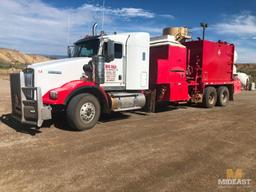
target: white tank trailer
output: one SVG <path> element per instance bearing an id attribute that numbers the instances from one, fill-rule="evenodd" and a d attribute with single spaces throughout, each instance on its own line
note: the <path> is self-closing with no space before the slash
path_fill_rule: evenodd
<path id="1" fill-rule="evenodd" d="M 249 86 L 250 78 L 250 76 L 245 73 L 241 72 L 237 72 L 237 69 L 235 65 L 234 64 L 233 70 L 233 74 L 238 77 L 238 78 L 241 82 L 244 89 L 245 88 Z M 235 51 L 235 57 L 234 59 L 236 62 L 237 58 L 237 54 Z"/>

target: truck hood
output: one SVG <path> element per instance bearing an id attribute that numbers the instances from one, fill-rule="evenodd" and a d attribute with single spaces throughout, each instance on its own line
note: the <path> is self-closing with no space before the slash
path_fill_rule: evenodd
<path id="1" fill-rule="evenodd" d="M 78 57 L 74 58 L 70 58 L 54 60 L 47 61 L 38 63 L 32 64 L 27 67 L 35 69 L 47 68 L 49 67 L 51 68 L 57 66 L 70 65 L 74 64 L 81 63 L 87 64 L 91 59 L 92 58 L 84 57 Z"/>
<path id="2" fill-rule="evenodd" d="M 56 60 L 33 64 L 27 67 L 34 69 L 34 84 L 36 87 L 40 87 L 43 95 L 48 91 L 52 89 L 57 88 L 71 81 L 76 80 L 80 80 L 84 74 L 83 67 L 85 65 L 91 60 L 91 58 L 81 57 L 77 58 L 71 58 Z"/>

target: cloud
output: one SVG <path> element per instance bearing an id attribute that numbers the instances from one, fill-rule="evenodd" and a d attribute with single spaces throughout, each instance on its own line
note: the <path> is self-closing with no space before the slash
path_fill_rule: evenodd
<path id="1" fill-rule="evenodd" d="M 123 32 L 128 32 L 126 31 L 133 32 L 147 32 L 151 34 L 156 34 L 161 35 L 163 30 L 165 26 L 163 25 L 146 26 L 140 25 L 141 26 L 133 24 L 131 25 L 130 25 L 126 27 L 124 26 L 121 31 L 116 30 L 120 33 Z"/>
<path id="2" fill-rule="evenodd" d="M 232 16 L 228 19 L 226 19 L 226 21 L 214 25 L 214 28 L 217 29 L 218 33 L 223 34 L 232 34 L 241 36 L 242 35 L 256 35 L 256 16 L 255 16 L 248 14 L 238 15 Z"/>
<path id="3" fill-rule="evenodd" d="M 256 45 L 254 40 L 256 40 L 256 16 L 253 15 L 248 12 L 247 13 L 243 13 L 239 14 L 226 16 L 222 21 L 213 25 L 210 32 L 216 36 L 222 37 L 226 40 L 235 44 L 236 45 L 236 49 L 238 53 L 238 62 L 241 63 L 256 63 Z"/>
<path id="4" fill-rule="evenodd" d="M 175 16 L 168 14 L 161 14 L 158 16 L 168 19 L 175 19 Z"/>
<path id="5" fill-rule="evenodd" d="M 256 49 L 252 48 L 245 47 L 243 46 L 239 46 L 238 49 L 238 63 L 256 63 Z"/>
<path id="6" fill-rule="evenodd" d="M 40 52 L 43 48 L 46 54 L 50 53 L 53 49 L 51 47 L 55 46 L 58 52 L 63 49 L 67 39 L 67 17 L 73 10 L 62 10 L 49 6 L 45 4 L 40 1 L 34 0 L 27 0 L 26 2 L 21 0 L 9 0 L 1 3 L 0 10 L 0 14 L 1 22 L 0 29 L 1 35 L 5 37 L 0 39 L 0 43 L 1 47 L 7 46 L 11 48 L 14 48 L 29 52 Z M 86 18 L 86 22 L 89 22 L 93 19 L 88 16 Z M 48 45 L 49 49 L 45 49 L 46 45 Z M 7 44 L 4 42 L 8 42 Z"/>
<path id="7" fill-rule="evenodd" d="M 76 8 L 59 8 L 43 2 L 40 0 L 10 0 L 1 2 L 0 11 L 0 35 L 0 47 L 14 48 L 26 52 L 49 54 L 65 54 L 67 45 L 91 32 L 91 27 L 94 22 L 98 22 L 100 25 L 102 18 L 102 7 L 99 5 L 86 3 Z M 152 20 L 160 17 L 173 18 L 173 16 L 165 14 L 161 15 L 152 12 L 141 8 L 131 7 L 114 8 L 110 7 L 104 7 L 105 17 L 105 25 L 104 29 L 108 32 L 119 31 L 131 31 L 135 26 L 134 22 L 137 22 L 138 27 L 142 22 L 145 29 L 149 29 L 153 32 L 159 31 L 158 29 L 154 29 L 155 24 Z"/>
<path id="8" fill-rule="evenodd" d="M 114 9 L 110 7 L 107 7 L 103 8 L 102 6 L 98 5 L 89 4 L 85 4 L 79 9 L 84 10 L 91 10 L 94 12 L 102 13 L 103 9 L 106 15 L 118 16 L 125 17 L 137 17 L 150 18 L 154 18 L 155 16 L 155 14 L 146 10 L 139 8 L 120 8 Z"/>
<path id="9" fill-rule="evenodd" d="M 151 12 L 149 12 L 139 8 L 123 8 L 121 9 L 113 10 L 109 11 L 112 12 L 117 15 L 128 17 L 137 17 L 154 18 L 155 16 L 155 14 Z"/>

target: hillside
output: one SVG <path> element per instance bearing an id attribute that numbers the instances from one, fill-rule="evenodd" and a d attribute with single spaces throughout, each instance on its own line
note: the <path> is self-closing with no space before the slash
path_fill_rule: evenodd
<path id="1" fill-rule="evenodd" d="M 238 73 L 239 72 L 243 72 L 249 75 L 251 75 L 252 78 L 251 78 L 253 82 L 256 82 L 256 64 L 236 64 L 237 68 Z"/>
<path id="2" fill-rule="evenodd" d="M 26 54 L 21 52 L 17 50 L 12 49 L 0 48 L 0 69 L 8 69 L 13 68 L 20 69 L 24 68 L 26 64 L 30 64 L 40 62 L 51 60 L 52 58 L 47 57 L 40 55 L 30 54 Z M 256 64 L 236 64 L 237 68 L 237 69 L 239 72 L 243 72 L 249 75 L 251 75 L 252 79 L 252 81 L 256 82 Z"/>
<path id="3" fill-rule="evenodd" d="M 0 68 L 13 68 L 11 67 L 19 68 L 23 68 L 26 64 L 30 64 L 50 60 L 50 58 L 43 56 L 39 55 L 27 54 L 21 52 L 13 49 L 0 48 Z"/>

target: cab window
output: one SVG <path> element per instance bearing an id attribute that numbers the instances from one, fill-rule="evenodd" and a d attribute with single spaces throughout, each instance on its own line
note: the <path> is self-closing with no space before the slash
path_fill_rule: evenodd
<path id="1" fill-rule="evenodd" d="M 119 44 L 115 43 L 114 47 L 115 51 L 115 58 L 122 58 L 123 54 L 122 53 L 123 48 L 122 50 L 122 44 Z"/>
<path id="2" fill-rule="evenodd" d="M 123 57 L 123 45 L 118 43 L 115 43 L 114 46 L 115 53 L 113 54 L 115 54 L 115 58 L 119 59 Z M 104 43 L 103 48 L 103 55 L 106 56 L 107 54 L 107 50 L 108 52 L 107 48 L 108 49 L 107 43 Z"/>

